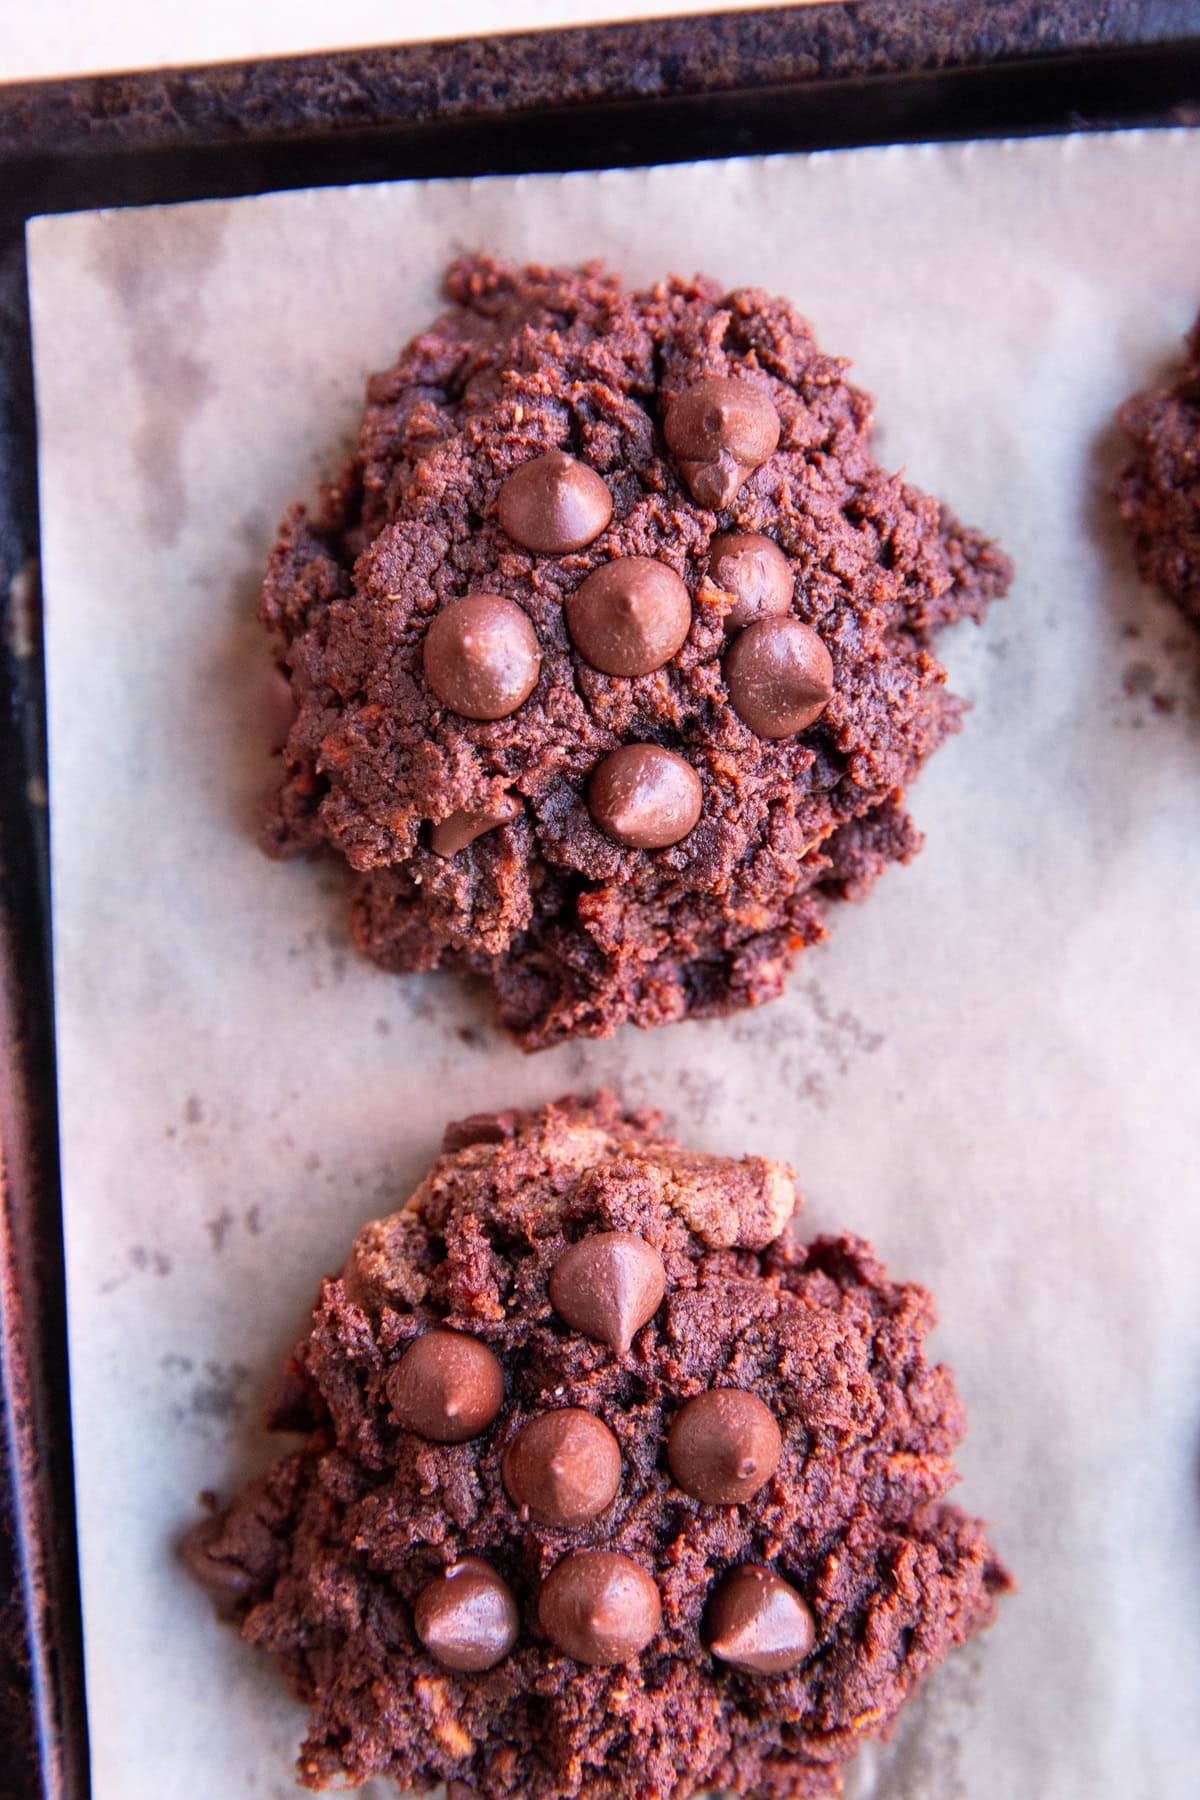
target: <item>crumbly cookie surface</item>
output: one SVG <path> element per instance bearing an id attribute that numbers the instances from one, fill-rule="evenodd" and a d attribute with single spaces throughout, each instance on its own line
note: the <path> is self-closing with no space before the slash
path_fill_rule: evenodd
<path id="1" fill-rule="evenodd" d="M 323 1283 L 309 1333 L 292 1358 L 275 1422 L 305 1439 L 188 1540 L 188 1561 L 239 1620 L 244 1637 L 273 1651 L 291 1690 L 311 1708 L 299 1778 L 313 1789 L 383 1776 L 423 1792 L 446 1780 L 477 1800 L 679 1800 L 711 1788 L 769 1800 L 838 1793 L 841 1766 L 866 1737 L 886 1730 L 929 1667 L 988 1622 L 1010 1581 L 977 1523 L 944 1501 L 964 1420 L 949 1372 L 923 1354 L 934 1307 L 923 1289 L 892 1283 L 863 1240 L 823 1237 L 803 1249 L 782 1231 L 796 1201 L 791 1173 L 781 1164 L 691 1154 L 604 1096 L 464 1121 L 405 1208 L 361 1231 L 341 1276 Z M 502 1396 L 469 1379 L 444 1442 L 417 1362 L 449 1333 L 502 1373 Z M 605 1339 L 613 1269 L 604 1249 L 618 1240 L 661 1274 L 661 1287 L 634 1288 L 628 1349 Z M 620 1454 L 601 1469 L 574 1440 L 554 1462 L 538 1446 L 567 1410 Z M 712 1392 L 735 1405 L 736 1466 L 721 1462 L 721 1428 L 708 1419 Z M 455 1600 L 446 1580 L 474 1585 L 481 1614 Z M 743 1499 L 716 1503 L 694 1493 L 733 1482 Z M 579 1611 L 594 1576 L 608 1604 Z M 605 1631 L 637 1647 L 604 1648 Z"/>
<path id="2" fill-rule="evenodd" d="M 357 452 L 316 518 L 294 508 L 272 555 L 260 605 L 296 708 L 264 834 L 273 853 L 335 849 L 353 869 L 352 929 L 359 947 L 391 971 L 463 966 L 491 978 L 501 1022 L 527 1046 L 737 1009 L 776 996 L 795 952 L 821 938 L 830 901 L 861 896 L 888 862 L 906 860 L 920 845 L 903 805 L 903 789 L 961 718 L 930 645 L 939 626 L 982 611 L 1008 584 L 1009 564 L 992 544 L 871 458 L 871 405 L 787 301 L 696 279 L 629 294 L 602 271 L 513 270 L 479 257 L 453 265 L 446 284 L 454 307 L 371 383 Z M 744 636 L 743 614 L 718 542 L 733 533 L 768 538 L 784 555 L 794 592 L 781 602 L 817 681 L 816 720 L 764 693 Z M 458 702 L 470 687 L 445 644 L 433 659 L 426 646 L 433 621 L 468 594 L 508 602 L 509 659 L 482 705 L 516 705 L 500 716 L 468 717 L 434 692 L 429 671 Z M 583 547 L 556 552 L 522 546 L 500 520 L 537 543 L 542 500 L 504 483 L 551 451 L 575 479 L 563 506 L 585 516 Z M 647 844 L 624 793 L 600 799 L 600 765 L 629 746 L 650 747 L 657 805 L 684 835 Z M 686 416 L 684 401 L 717 383 L 774 414 L 779 442 L 754 437 L 762 421 L 720 415 L 744 464 L 687 460 L 718 414 Z M 633 601 L 578 590 L 613 560 L 642 558 L 677 578 L 673 592 Z M 757 641 L 779 668 L 778 620 Z"/>
<path id="3" fill-rule="evenodd" d="M 1131 534 L 1138 570 L 1144 580 L 1158 587 L 1200 630 L 1200 317 L 1186 342 L 1184 365 L 1171 384 L 1133 396 L 1120 410 L 1119 421 L 1134 450 L 1120 471 L 1114 489 L 1118 509 Z"/>

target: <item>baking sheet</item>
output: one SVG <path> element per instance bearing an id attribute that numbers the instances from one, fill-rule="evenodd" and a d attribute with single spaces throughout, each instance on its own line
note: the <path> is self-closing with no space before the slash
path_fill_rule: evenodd
<path id="1" fill-rule="evenodd" d="M 49 649 L 55 955 L 74 1420 L 95 1800 L 286 1795 L 302 1719 L 264 1660 L 219 1626 L 172 1556 L 201 1487 L 225 1490 L 271 1454 L 255 1410 L 323 1272 L 337 1266 L 358 1223 L 404 1198 L 452 1115 L 612 1082 L 633 1102 L 657 1101 L 691 1143 L 790 1157 L 809 1196 L 804 1230 L 848 1226 L 873 1236 L 896 1273 L 928 1282 L 942 1301 L 937 1350 L 955 1365 L 971 1418 L 961 1499 L 986 1515 L 1023 1585 L 995 1628 L 936 1676 L 890 1746 L 867 1751 L 848 1781 L 856 1800 L 1168 1800 L 1190 1793 L 1200 1758 L 1200 1306 L 1200 1108 L 1200 649 L 1172 611 L 1138 586 L 1106 501 L 1119 399 L 1162 371 L 1200 302 L 1200 133 L 874 150 L 612 173 L 384 186 L 34 221 L 30 227 Z M 926 853 L 836 920 L 832 940 L 805 958 L 785 1000 L 751 1015 L 522 1056 L 488 1026 L 482 995 L 450 978 L 390 979 L 351 954 L 333 867 L 267 863 L 252 843 L 256 799 L 266 777 L 254 593 L 280 510 L 335 468 L 357 422 L 363 380 L 438 310 L 438 272 L 455 252 L 482 247 L 517 258 L 606 258 L 636 283 L 675 269 L 789 292 L 877 397 L 879 455 L 1005 541 L 1020 575 L 984 630 L 961 626 L 941 640 L 954 685 L 976 710 L 913 790 Z"/>
<path id="2" fill-rule="evenodd" d="M 48 0 L 38 8 L 10 8 L 0 15 L 0 80 L 23 81 L 98 71 L 128 71 L 327 52 L 373 45 L 387 46 L 719 11 L 759 10 L 766 4 L 817 4 L 820 0 L 440 0 L 435 8 L 420 0 L 341 0 L 335 11 L 326 0 L 254 0 L 205 0 L 203 7 L 185 8 L 155 0 L 121 0 L 120 6 L 99 8 L 91 0 Z"/>

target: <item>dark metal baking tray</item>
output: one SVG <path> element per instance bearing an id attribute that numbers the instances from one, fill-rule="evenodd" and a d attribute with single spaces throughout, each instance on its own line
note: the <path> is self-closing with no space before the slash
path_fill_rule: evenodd
<path id="1" fill-rule="evenodd" d="M 55 1101 L 43 681 L 37 565 L 36 450 L 23 223 L 36 213 L 238 194 L 337 182 L 604 166 L 872 143 L 1200 122 L 1200 0 L 860 0 L 856 1 L 225 66 L 0 88 L 0 1010 L 0 1800 L 82 1800 L 89 1787 L 73 1505 Z"/>

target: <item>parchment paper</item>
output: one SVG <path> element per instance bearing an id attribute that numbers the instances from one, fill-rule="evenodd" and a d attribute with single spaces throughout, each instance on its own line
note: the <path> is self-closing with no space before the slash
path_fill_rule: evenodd
<path id="1" fill-rule="evenodd" d="M 302 1721 L 268 1664 L 217 1623 L 172 1556 L 201 1487 L 225 1490 L 270 1454 L 254 1417 L 269 1376 L 360 1221 L 400 1201 L 437 1147 L 445 1117 L 611 1081 L 635 1102 L 658 1101 L 691 1143 L 792 1158 L 810 1198 L 803 1229 L 853 1226 L 941 1297 L 938 1351 L 956 1366 L 971 1420 L 961 1498 L 985 1514 L 1023 1585 L 996 1628 L 938 1675 L 890 1748 L 867 1752 L 849 1782 L 858 1800 L 1183 1800 L 1200 1769 L 1200 1353 L 1197 1069 L 1200 1065 L 1200 649 L 1170 610 L 1138 586 L 1106 501 L 1116 404 L 1165 367 L 1200 301 L 1200 135 L 1174 134 L 863 152 L 580 176 L 387 186 L 38 221 L 30 226 L 49 640 L 56 979 L 78 1497 L 95 1800 L 285 1795 Z M 954 682 L 976 711 L 914 789 L 927 852 L 836 919 L 832 940 L 805 959 L 784 1001 L 751 1015 L 523 1057 L 489 1028 L 481 996 L 450 978 L 392 980 L 351 954 L 333 869 L 268 864 L 251 842 L 256 796 L 265 777 L 254 592 L 280 509 L 335 466 L 358 415 L 363 379 L 438 309 L 438 272 L 455 251 L 482 246 L 520 258 L 607 258 L 635 282 L 694 268 L 790 293 L 878 398 L 880 456 L 1004 539 L 1021 573 L 988 625 L 942 639 Z"/>

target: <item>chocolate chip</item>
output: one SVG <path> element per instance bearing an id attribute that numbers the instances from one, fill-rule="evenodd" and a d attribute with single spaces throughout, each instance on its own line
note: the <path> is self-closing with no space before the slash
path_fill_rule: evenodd
<path id="1" fill-rule="evenodd" d="M 708 1504 L 728 1505 L 744 1502 L 760 1489 L 777 1468 L 782 1448 L 780 1429 L 769 1409 L 756 1395 L 736 1388 L 714 1388 L 687 1402 L 673 1421 L 668 1438 L 668 1460 L 677 1484 L 686 1492 Z"/>
<path id="2" fill-rule="evenodd" d="M 493 594 L 472 594 L 449 602 L 434 618 L 425 638 L 423 657 L 425 678 L 436 697 L 452 710 L 473 720 L 492 721 L 509 715 L 523 703 L 536 685 L 542 657 L 534 629 L 526 614 L 515 603 Z"/>
<path id="3" fill-rule="evenodd" d="M 566 601 L 567 624 L 575 645 L 593 667 L 609 675 L 631 677 L 650 673 L 665 665 L 684 643 L 691 625 L 691 600 L 685 584 L 670 568 L 652 558 L 638 556 L 615 559 L 595 570 Z"/>
<path id="4" fill-rule="evenodd" d="M 606 527 L 612 515 L 612 498 L 604 481 L 593 469 L 560 451 L 552 451 L 528 461 L 508 476 L 498 491 L 498 516 L 505 532 L 522 547 L 541 553 L 566 553 L 590 544 Z"/>
<path id="5" fill-rule="evenodd" d="M 655 1583 L 641 1566 L 625 1555 L 603 1551 L 583 1551 L 571 1553 L 554 1567 L 542 1588 L 537 1611 L 542 1628 L 560 1650 L 577 1661 L 593 1665 L 607 1665 L 625 1661 L 643 1649 L 657 1632 L 661 1619 L 661 1600 Z"/>
<path id="6" fill-rule="evenodd" d="M 716 536 L 711 543 L 708 573 L 713 584 L 734 596 L 734 604 L 725 617 L 726 628 L 732 631 L 741 629 L 761 618 L 786 614 L 792 605 L 794 582 L 791 568 L 777 545 L 769 537 L 752 533 L 730 533 Z"/>
<path id="7" fill-rule="evenodd" d="M 776 739 L 792 735 L 812 724 L 826 708 L 833 692 L 833 665 L 828 651 L 817 633 L 796 617 L 762 619 L 748 626 L 734 641 L 724 658 L 724 673 L 733 708 L 747 725 L 761 737 Z"/>
<path id="8" fill-rule="evenodd" d="M 665 420 L 665 436 L 694 498 L 702 505 L 715 509 L 727 507 L 748 475 L 767 460 L 777 446 L 781 420 L 765 391 L 749 382 L 713 376 L 685 388 L 670 401 Z"/>
<path id="9" fill-rule="evenodd" d="M 437 1328 L 416 1339 L 389 1371 L 385 1382 L 387 1397 L 400 1425 L 438 1443 L 462 1443 L 480 1434 L 494 1420 L 504 1401 L 503 1371 L 493 1352 L 477 1339 L 462 1333 Z"/>
<path id="10" fill-rule="evenodd" d="M 510 1652 L 519 1633 L 519 1614 L 512 1592 L 503 1580 L 484 1560 L 467 1556 L 446 1569 L 419 1593 L 414 1608 L 414 1625 L 418 1638 L 443 1667 L 461 1672 L 481 1672 L 494 1666 Z"/>
<path id="11" fill-rule="evenodd" d="M 601 1514 L 614 1498 L 621 1480 L 621 1455 L 616 1437 L 601 1420 L 583 1409 L 565 1408 L 537 1416 L 525 1424 L 504 1452 L 502 1470 L 504 1485 L 511 1499 L 539 1523 L 562 1528 L 577 1528 Z"/>
<path id="12" fill-rule="evenodd" d="M 549 1293 L 553 1307 L 565 1322 L 623 1355 L 629 1350 L 635 1333 L 652 1318 L 662 1300 L 666 1281 L 665 1267 L 657 1251 L 635 1234 L 615 1231 L 591 1235 L 570 1246 L 556 1261 L 550 1274 Z"/>
<path id="13" fill-rule="evenodd" d="M 499 1143 L 511 1140 L 515 1134 L 518 1115 L 515 1108 L 497 1112 L 485 1112 L 470 1115 L 464 1119 L 449 1122 L 443 1132 L 442 1148 L 444 1153 L 456 1152 L 476 1144 Z"/>
<path id="14" fill-rule="evenodd" d="M 708 1647 L 714 1656 L 740 1669 L 759 1674 L 779 1674 L 795 1669 L 809 1656 L 815 1637 L 815 1624 L 809 1608 L 795 1588 L 764 1566 L 748 1564 L 733 1569 L 718 1586 L 710 1603 L 706 1623 Z"/>
<path id="15" fill-rule="evenodd" d="M 494 812 L 459 810 L 433 825 L 430 834 L 430 848 L 442 858 L 452 858 L 478 838 L 515 818 L 521 812 L 521 803 L 514 795 L 499 805 Z"/>
<path id="16" fill-rule="evenodd" d="M 671 846 L 686 837 L 699 820 L 703 796 L 700 777 L 683 757 L 654 744 L 629 744 L 611 753 L 598 764 L 590 783 L 588 802 L 593 821 L 614 841 L 631 848 L 654 849 Z"/>

